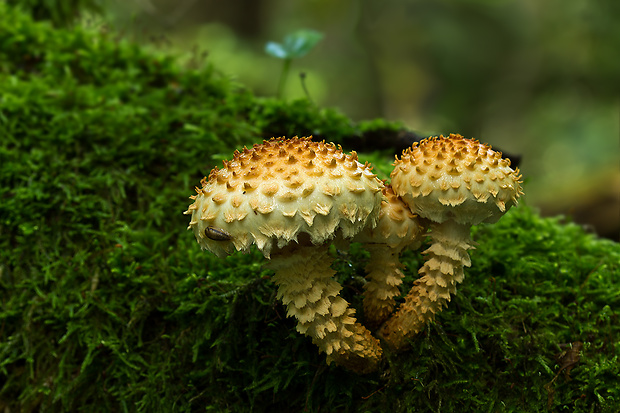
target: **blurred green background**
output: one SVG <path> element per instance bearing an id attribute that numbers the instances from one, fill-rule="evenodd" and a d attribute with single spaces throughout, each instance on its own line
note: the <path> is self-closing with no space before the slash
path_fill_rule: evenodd
<path id="1" fill-rule="evenodd" d="M 605 235 L 618 240 L 620 225 L 620 6 L 619 0 L 343 0 L 336 1 L 316 0 L 295 1 L 279 0 L 51 0 L 47 3 L 59 22 L 75 17 L 73 9 L 91 9 L 89 14 L 82 13 L 76 23 L 114 31 L 122 36 L 178 55 L 190 65 L 214 64 L 219 70 L 246 85 L 258 95 L 275 96 L 283 63 L 264 52 L 267 41 L 281 41 L 285 35 L 300 29 L 315 29 L 325 36 L 309 54 L 293 62 L 283 98 L 290 99 L 306 97 L 299 74 L 304 72 L 309 97 L 320 106 L 336 107 L 355 120 L 379 117 L 400 121 L 422 136 L 457 133 L 484 141 L 508 153 L 523 155 L 520 167 L 526 180 L 526 203 L 539 207 L 544 215 L 565 214 Z M 61 4 L 71 4 L 62 15 Z"/>

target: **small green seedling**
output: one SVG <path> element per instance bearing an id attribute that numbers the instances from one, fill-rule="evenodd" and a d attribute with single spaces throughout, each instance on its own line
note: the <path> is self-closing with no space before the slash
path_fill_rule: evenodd
<path id="1" fill-rule="evenodd" d="M 302 29 L 293 33 L 286 35 L 282 43 L 268 42 L 265 47 L 265 52 L 269 55 L 284 60 L 283 67 L 278 87 L 277 94 L 279 99 L 282 95 L 283 91 L 290 68 L 291 63 L 293 59 L 301 58 L 311 51 L 318 42 L 323 38 L 323 34 L 317 31 L 309 29 Z"/>

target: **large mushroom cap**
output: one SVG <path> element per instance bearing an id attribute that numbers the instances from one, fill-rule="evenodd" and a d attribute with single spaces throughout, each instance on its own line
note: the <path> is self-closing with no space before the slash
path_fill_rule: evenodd
<path id="1" fill-rule="evenodd" d="M 188 229 L 192 229 L 200 245 L 219 256 L 224 256 L 236 250 L 246 251 L 254 242 L 265 256 L 269 257 L 274 244 L 280 249 L 303 233 L 308 234 L 312 244 L 321 244 L 337 235 L 346 238 L 352 237 L 369 223 L 373 225 L 380 208 L 383 184 L 372 172 L 370 166 L 359 163 L 355 153 L 348 155 L 333 144 L 295 137 L 291 139 L 273 139 L 235 153 L 232 161 L 225 161 L 222 169 L 214 168 L 208 178 L 203 179 L 192 204 L 185 213 L 192 215 Z"/>
<path id="2" fill-rule="evenodd" d="M 517 203 L 517 199 L 522 193 L 519 170 L 510 168 L 510 160 L 502 158 L 502 154 L 476 140 L 464 138 L 460 135 L 450 133 L 449 137 L 432 137 L 415 144 L 402 153 L 401 159 L 396 158 L 391 176 L 391 183 L 394 190 L 420 216 L 439 223 L 452 219 L 461 224 L 475 225 L 484 222 L 495 223 L 509 208 Z"/>

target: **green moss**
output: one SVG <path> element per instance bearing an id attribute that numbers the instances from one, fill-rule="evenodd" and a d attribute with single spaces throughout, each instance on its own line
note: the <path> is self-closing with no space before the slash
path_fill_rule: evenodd
<path id="1" fill-rule="evenodd" d="M 80 29 L 55 30 L 0 4 L 0 408 L 21 411 L 214 411 L 446 411 L 617 411 L 620 405 L 618 350 L 620 246 L 585 233 L 581 228 L 557 219 L 543 219 L 524 205 L 512 211 L 496 225 L 477 228 L 473 233 L 478 244 L 467 278 L 449 307 L 414 341 L 410 353 L 390 354 L 381 374 L 360 377 L 326 363 L 309 340 L 295 332 L 295 322 L 287 318 L 258 252 L 221 259 L 199 250 L 183 214 L 194 185 L 222 158 L 229 158 L 233 149 L 273 136 L 314 134 L 338 143 L 374 130 L 399 130 L 399 125 L 378 121 L 356 124 L 334 110 L 320 109 L 304 101 L 284 102 L 257 97 L 209 67 L 198 70 L 180 68 L 174 59 Z M 365 252 L 356 244 L 348 251 L 333 251 L 344 295 L 359 309 Z M 563 362 L 555 359 L 566 343 L 584 342 L 581 358 L 568 377 L 560 372 Z M 418 251 L 404 253 L 409 286 L 423 258 Z M 385 175 L 392 160 L 374 153 L 370 156 Z"/>

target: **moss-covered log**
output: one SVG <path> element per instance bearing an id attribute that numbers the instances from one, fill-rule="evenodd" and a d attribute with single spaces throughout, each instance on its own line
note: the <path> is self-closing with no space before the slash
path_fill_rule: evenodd
<path id="1" fill-rule="evenodd" d="M 381 121 L 356 124 L 333 110 L 321 110 L 306 102 L 284 102 L 256 97 L 209 66 L 199 70 L 184 69 L 173 59 L 115 39 L 113 35 L 51 28 L 0 3 L 0 411 L 172 412 L 362 411 L 618 411 L 620 407 L 620 293 L 620 245 L 586 233 L 582 228 L 558 219 L 543 219 L 524 204 L 509 212 L 497 225 L 474 228 L 473 239 L 478 243 L 464 285 L 445 311 L 414 340 L 412 351 L 389 355 L 380 375 L 358 376 L 325 362 L 308 338 L 298 334 L 284 307 L 276 301 L 276 288 L 259 252 L 219 259 L 199 249 L 183 215 L 195 184 L 235 148 L 275 136 L 314 135 L 341 143 L 364 135 L 365 131 L 399 128 Z M 345 298 L 361 312 L 364 270 L 368 254 L 357 244 L 348 251 L 331 250 Z M 404 253 L 406 292 L 423 260 L 418 251 Z M 374 155 L 380 169 L 387 170 L 391 160 Z"/>

